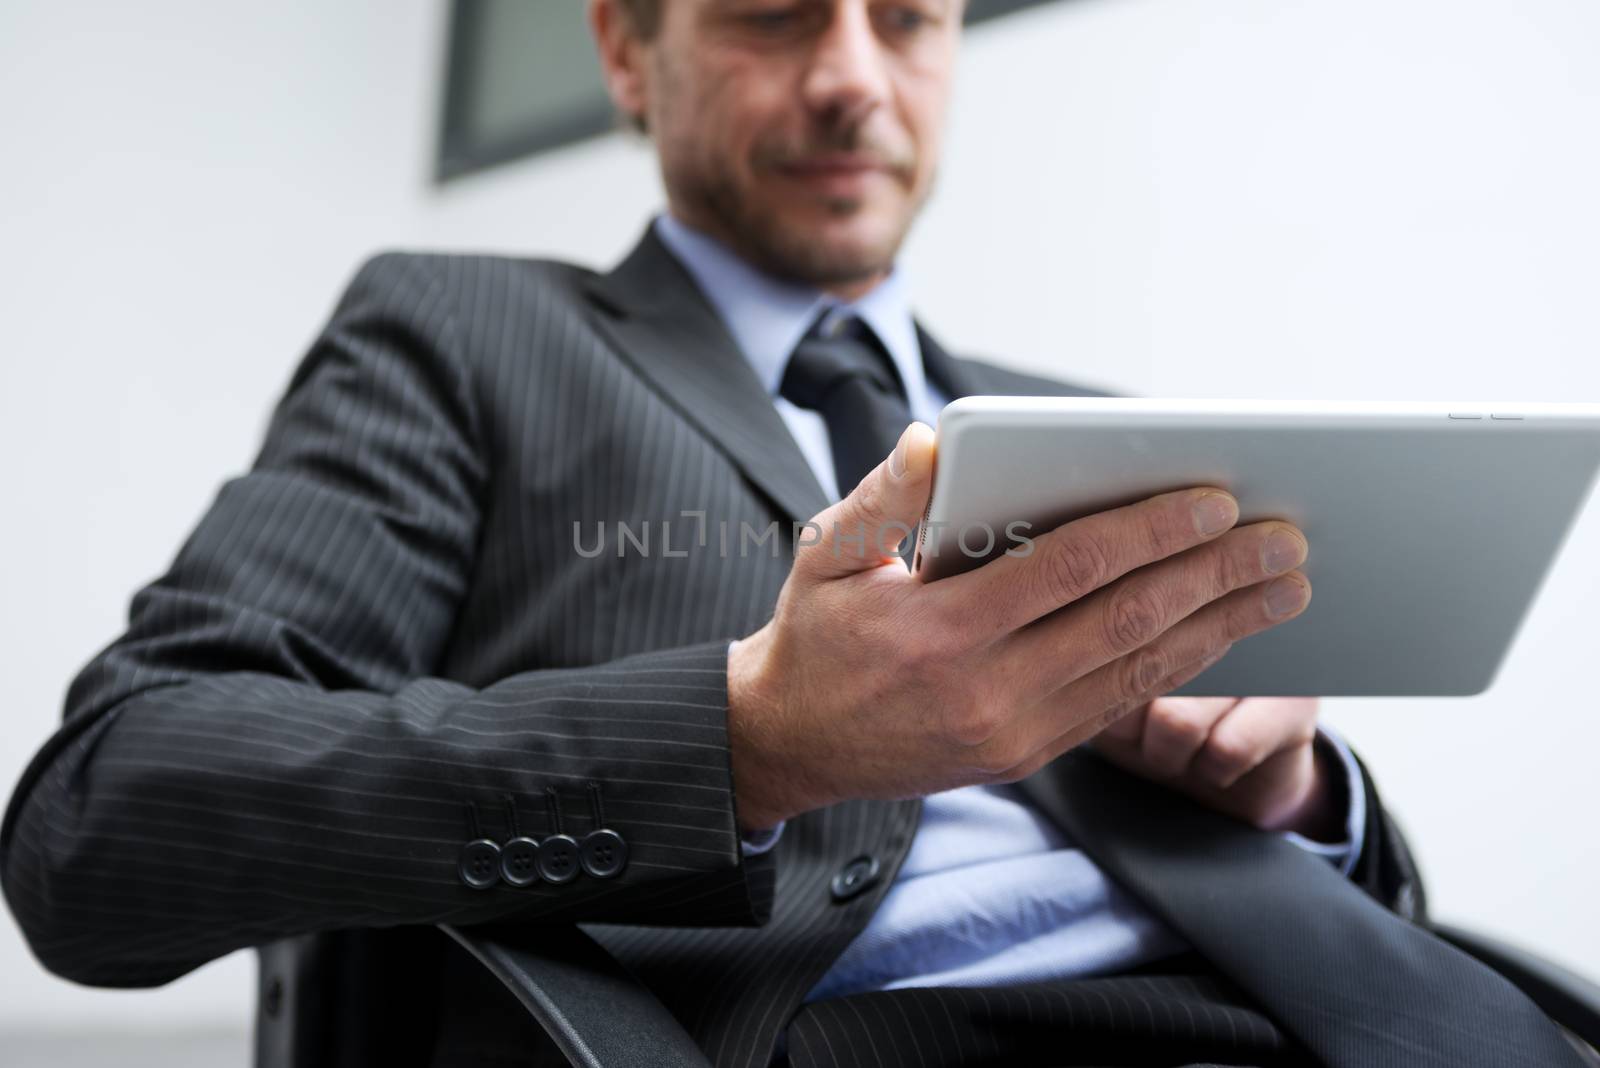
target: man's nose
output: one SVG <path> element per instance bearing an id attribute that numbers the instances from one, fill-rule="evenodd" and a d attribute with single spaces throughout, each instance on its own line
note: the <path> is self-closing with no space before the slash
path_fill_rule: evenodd
<path id="1" fill-rule="evenodd" d="M 882 45 L 874 28 L 868 0 L 838 0 L 823 31 L 816 40 L 802 90 L 807 106 L 815 112 L 828 114 L 842 121 L 858 121 L 886 99 L 889 93 L 888 76 Z"/>

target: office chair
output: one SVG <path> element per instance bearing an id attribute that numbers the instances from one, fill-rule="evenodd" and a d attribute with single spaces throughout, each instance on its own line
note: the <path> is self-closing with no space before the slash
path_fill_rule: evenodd
<path id="1" fill-rule="evenodd" d="M 527 944 L 449 926 L 439 927 L 503 983 L 573 1065 L 583 1068 L 711 1068 L 711 1062 L 652 992 L 626 971 L 596 942 L 573 924 L 536 928 L 536 940 Z M 256 1068 L 303 1068 L 328 1062 L 318 1048 L 316 1030 L 339 1024 L 329 1019 L 312 975 L 312 939 L 296 938 L 262 947 L 255 1043 Z M 1501 973 L 1570 1033 L 1589 1046 L 1600 1064 L 1600 986 L 1566 969 L 1510 944 L 1456 926 L 1434 925 L 1434 933 Z"/>

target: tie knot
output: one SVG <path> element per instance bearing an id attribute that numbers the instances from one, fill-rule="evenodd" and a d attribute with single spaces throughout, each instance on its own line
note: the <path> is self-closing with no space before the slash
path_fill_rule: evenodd
<path id="1" fill-rule="evenodd" d="M 779 390 L 781 396 L 802 408 L 822 410 L 829 395 L 842 386 L 853 381 L 856 385 L 904 400 L 904 392 L 892 360 L 870 327 L 858 317 L 851 316 L 830 322 L 822 320 L 801 340 L 790 357 Z"/>

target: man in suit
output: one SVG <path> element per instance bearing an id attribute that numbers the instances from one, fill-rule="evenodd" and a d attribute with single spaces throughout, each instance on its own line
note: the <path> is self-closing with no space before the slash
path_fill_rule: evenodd
<path id="1" fill-rule="evenodd" d="M 153 986 L 236 948 L 297 939 L 324 1022 L 303 1059 L 314 1064 L 544 1064 L 551 1050 L 506 994 L 432 925 L 530 940 L 575 920 L 650 986 L 717 1065 L 1016 1064 L 1563 1064 L 1573 1052 L 1518 993 L 1426 934 L 1418 877 L 1365 772 L 1304 701 L 1164 699 L 1241 639 L 1305 610 L 1304 536 L 1281 522 L 1240 526 L 1229 495 L 1201 486 L 1067 525 L 958 579 L 921 585 L 894 552 L 927 503 L 937 406 L 961 394 L 1084 392 L 949 355 L 913 320 L 894 257 L 931 184 L 961 12 L 957 0 L 591 0 L 590 15 L 613 99 L 655 139 L 669 207 L 612 273 L 536 260 L 386 254 L 364 265 L 280 400 L 252 471 L 226 483 L 168 571 L 134 597 L 128 629 L 72 683 L 64 723 L 24 773 L 4 822 L 4 891 L 35 953 L 57 974 L 104 986 Z"/>

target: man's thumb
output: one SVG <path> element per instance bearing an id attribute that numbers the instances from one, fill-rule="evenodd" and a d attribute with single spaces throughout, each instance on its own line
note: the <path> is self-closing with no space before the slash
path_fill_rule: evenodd
<path id="1" fill-rule="evenodd" d="M 924 515 L 931 487 L 935 437 L 932 429 L 922 422 L 908 424 L 890 455 L 869 472 L 847 497 L 821 513 L 801 530 L 795 566 L 820 579 L 841 576 L 875 567 L 895 557 L 898 545 L 909 538 Z"/>

